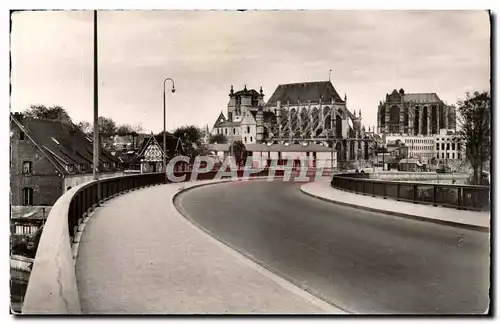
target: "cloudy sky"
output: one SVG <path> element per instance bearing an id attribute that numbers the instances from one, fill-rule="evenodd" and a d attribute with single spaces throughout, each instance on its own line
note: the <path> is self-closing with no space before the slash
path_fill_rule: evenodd
<path id="1" fill-rule="evenodd" d="M 376 111 L 378 102 L 394 89 L 404 88 L 406 92 L 435 92 L 448 103 L 454 103 L 468 91 L 490 89 L 490 29 L 488 12 L 483 11 L 331 11 L 99 11 L 99 115 L 113 118 L 117 123 L 142 124 L 145 130 L 156 132 L 162 130 L 162 81 L 166 76 L 175 79 L 177 91 L 167 97 L 167 129 L 187 124 L 212 125 L 219 113 L 227 107 L 230 86 L 234 84 L 235 89 L 263 87 L 267 101 L 278 84 L 328 80 L 328 70 L 332 70 L 331 80 L 338 93 L 348 96 L 348 109 L 362 110 L 365 126 L 376 125 Z M 67 109 L 74 121 L 93 120 L 93 13 L 89 11 L 18 12 L 12 18 L 11 50 L 12 60 L 12 86 L 11 109 L 19 112 L 33 104 L 60 105 Z"/>

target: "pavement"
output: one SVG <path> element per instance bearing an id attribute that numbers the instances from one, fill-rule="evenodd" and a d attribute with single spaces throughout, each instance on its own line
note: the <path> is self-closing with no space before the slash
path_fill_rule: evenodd
<path id="1" fill-rule="evenodd" d="M 314 197 L 334 203 L 371 211 L 384 213 L 384 214 L 410 218 L 447 225 L 456 226 L 483 231 L 490 231 L 490 213 L 488 212 L 461 210 L 444 207 L 437 207 L 428 205 L 405 202 L 377 197 L 373 197 L 344 191 L 330 187 L 330 179 L 325 177 L 321 180 L 301 185 L 301 191 L 306 194 Z"/>
<path id="2" fill-rule="evenodd" d="M 191 223 L 180 214 L 173 204 L 172 197 L 180 191 L 202 182 L 156 186 L 127 193 L 103 203 L 88 221 L 80 240 L 76 262 L 76 275 L 82 313 L 87 314 L 308 314 L 343 313 L 343 311 L 319 299 L 231 249 Z M 218 203 L 215 199 L 205 209 L 217 208 Z M 204 180 L 204 184 L 214 182 Z"/>
<path id="3" fill-rule="evenodd" d="M 487 311 L 489 300 L 490 243 L 489 233 L 458 227 L 426 222 L 334 204 L 305 195 L 300 189 L 303 183 L 251 181 L 222 184 L 193 189 L 179 195 L 175 202 L 181 213 L 198 227 L 253 261 L 313 295 L 349 313 L 374 314 L 482 314 Z"/>

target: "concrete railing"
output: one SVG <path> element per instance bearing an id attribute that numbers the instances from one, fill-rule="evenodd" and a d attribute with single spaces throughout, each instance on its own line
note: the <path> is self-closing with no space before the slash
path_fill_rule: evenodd
<path id="1" fill-rule="evenodd" d="M 26 293 L 22 310 L 22 314 L 77 314 L 81 312 L 76 281 L 75 267 L 72 250 L 72 241 L 82 220 L 104 200 L 112 198 L 121 193 L 147 186 L 165 183 L 165 176 L 161 173 L 150 173 L 146 174 L 129 175 L 92 181 L 75 186 L 60 197 L 51 209 L 43 230 L 38 247 Z M 323 176 L 323 169 L 309 168 L 305 174 L 311 182 L 318 176 Z M 199 173 L 196 180 L 212 180 L 219 174 L 215 172 Z M 271 173 L 269 169 L 264 169 L 250 175 L 250 177 L 264 177 Z M 174 172 L 174 176 L 179 177 L 186 174 L 186 181 L 191 181 L 192 172 Z M 277 178 L 283 178 L 285 170 L 274 170 L 272 174 Z M 292 174 L 291 180 L 297 177 L 301 172 L 297 169 Z M 238 170 L 236 175 L 240 178 L 245 174 L 245 170 Z"/>
<path id="2" fill-rule="evenodd" d="M 22 314 L 77 314 L 81 312 L 76 281 L 74 261 L 72 251 L 72 238 L 81 220 L 94 208 L 99 204 L 98 198 L 97 181 L 91 181 L 72 188 L 61 196 L 52 207 L 44 227 L 37 250 L 26 293 L 22 310 Z M 98 180 L 101 191 L 101 198 L 106 199 L 111 198 L 122 192 L 141 187 L 164 182 L 164 174 L 142 174 Z"/>

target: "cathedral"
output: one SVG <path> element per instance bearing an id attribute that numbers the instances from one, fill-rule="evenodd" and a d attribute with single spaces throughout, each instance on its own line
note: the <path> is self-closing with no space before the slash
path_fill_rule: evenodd
<path id="1" fill-rule="evenodd" d="M 328 147 L 335 151 L 338 161 L 368 160 L 374 146 L 375 136 L 374 132 L 366 131 L 362 123 L 361 111 L 357 114 L 355 110 L 351 112 L 347 107 L 347 95 L 342 99 L 330 81 L 321 81 L 287 84 L 280 84 L 266 103 L 264 99 L 264 94 L 262 88 L 258 92 L 253 89 L 249 90 L 245 87 L 242 91 L 234 92 L 232 85 L 229 95 L 229 102 L 227 108 L 227 117 L 221 112 L 212 129 L 212 135 L 223 134 L 231 140 L 240 140 L 245 144 L 264 144 L 269 145 L 276 144 L 295 145 L 299 144 L 305 147 L 310 144 Z"/>
<path id="2" fill-rule="evenodd" d="M 431 136 L 440 133 L 440 129 L 452 130 L 456 130 L 456 110 L 454 106 L 447 105 L 438 97 L 436 93 L 406 93 L 401 88 L 398 92 L 395 88 L 391 94 L 386 94 L 385 102 L 379 102 L 377 117 L 378 134 L 418 135 Z"/>

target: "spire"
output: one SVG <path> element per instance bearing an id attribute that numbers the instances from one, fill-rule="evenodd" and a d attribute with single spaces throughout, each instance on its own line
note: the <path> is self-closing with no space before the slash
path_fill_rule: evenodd
<path id="1" fill-rule="evenodd" d="M 230 93 L 230 97 L 231 96 L 234 94 L 233 85 L 231 85 Z"/>
<path id="2" fill-rule="evenodd" d="M 262 96 L 263 94 L 263 90 L 261 85 L 260 87 L 260 91 L 259 91 Z"/>
<path id="3" fill-rule="evenodd" d="M 330 68 L 329 73 L 329 82 L 331 82 L 331 74 L 332 70 Z"/>
<path id="4" fill-rule="evenodd" d="M 362 116 L 361 109 L 359 109 L 359 116 L 361 119 Z"/>
<path id="5" fill-rule="evenodd" d="M 354 116 L 356 119 L 357 116 L 355 108 L 354 111 Z"/>
<path id="6" fill-rule="evenodd" d="M 344 100 L 345 101 L 347 101 L 347 95 L 345 93 Z"/>
<path id="7" fill-rule="evenodd" d="M 371 132 L 371 126 L 369 126 L 368 131 L 369 132 Z"/>

